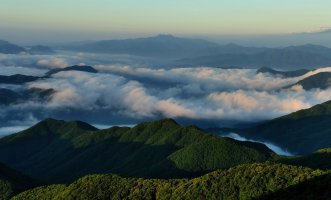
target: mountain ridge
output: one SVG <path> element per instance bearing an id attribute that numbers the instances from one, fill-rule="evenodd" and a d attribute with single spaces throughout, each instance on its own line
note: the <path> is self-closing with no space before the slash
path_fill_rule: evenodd
<path id="1" fill-rule="evenodd" d="M 110 172 L 127 176 L 163 178 L 196 176 L 216 169 L 227 168 L 238 164 L 264 161 L 273 156 L 273 152 L 264 145 L 248 142 L 239 142 L 231 139 L 223 138 L 203 132 L 195 127 L 182 127 L 173 120 L 163 120 L 139 124 L 133 128 L 123 127 L 114 127 L 103 130 L 98 130 L 82 122 L 69 122 L 47 119 L 24 131 L 0 139 L 0 161 L 33 177 L 46 181 L 65 181 L 72 180 L 88 173 L 97 173 Z M 83 165 L 83 168 L 76 168 Z"/>

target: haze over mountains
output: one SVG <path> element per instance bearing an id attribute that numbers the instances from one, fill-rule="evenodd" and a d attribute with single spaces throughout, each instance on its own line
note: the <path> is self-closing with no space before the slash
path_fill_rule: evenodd
<path id="1" fill-rule="evenodd" d="M 182 38 L 169 35 L 158 35 L 158 36 L 142 38 L 117 40 L 105 40 L 94 42 L 79 43 L 66 45 L 60 48 L 60 50 L 67 50 L 77 52 L 82 52 L 104 54 L 127 55 L 149 58 L 149 62 L 153 62 L 156 65 L 170 67 L 178 66 L 182 67 L 189 66 L 202 66 L 231 68 L 236 67 L 253 68 L 257 68 L 265 66 L 286 69 L 310 68 L 315 67 L 322 67 L 331 65 L 331 49 L 323 46 L 310 44 L 282 47 L 271 48 L 263 47 L 246 47 L 231 43 L 224 45 L 200 39 Z M 34 54 L 54 54 L 54 51 L 48 47 L 39 45 L 26 49 L 3 41 L 0 45 L 2 53 L 20 53 L 24 52 Z"/>

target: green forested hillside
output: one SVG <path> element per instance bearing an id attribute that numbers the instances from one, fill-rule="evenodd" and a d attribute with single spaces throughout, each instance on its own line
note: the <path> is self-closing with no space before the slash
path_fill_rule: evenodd
<path id="1" fill-rule="evenodd" d="M 280 156 L 276 158 L 276 162 L 293 165 L 299 166 L 303 166 L 308 167 L 314 169 L 321 169 L 330 170 L 331 168 L 331 148 L 327 148 L 325 149 L 321 149 L 311 154 L 304 156 Z"/>
<path id="2" fill-rule="evenodd" d="M 4 165 L 0 163 L 0 200 L 4 200 L 8 199 L 14 195 L 18 193 L 33 187 L 37 186 L 37 182 L 31 178 L 28 177 L 24 175 L 17 171 L 11 169 Z"/>
<path id="3" fill-rule="evenodd" d="M 227 199 L 327 199 L 331 194 L 331 190 L 327 190 L 331 185 L 331 177 L 325 172 L 318 170 L 313 170 L 306 168 L 278 164 L 266 163 L 264 164 L 249 164 L 240 166 L 226 170 L 219 170 L 197 178 L 191 179 L 164 180 L 154 179 L 123 178 L 116 175 L 90 175 L 82 178 L 69 185 L 55 185 L 42 187 L 24 192 L 15 197 L 16 200 L 43 199 L 143 199 Z M 295 188 L 300 188 L 300 192 Z M 284 196 L 285 192 L 289 195 Z"/>
<path id="4" fill-rule="evenodd" d="M 170 119 L 140 124 L 133 128 L 115 127 L 105 130 L 99 130 L 83 122 L 69 122 L 47 119 L 24 131 L 4 138 L 0 140 L 0 161 L 35 178 L 54 183 L 61 183 L 75 180 L 84 175 L 96 173 L 113 173 L 125 176 L 131 176 L 153 178 L 175 178 L 195 176 L 218 169 L 228 168 L 240 164 L 265 161 L 274 155 L 265 145 L 248 142 L 241 142 L 208 134 L 193 126 L 184 127 L 179 125 L 174 121 Z"/>
<path id="5" fill-rule="evenodd" d="M 236 130 L 226 130 L 239 133 L 239 134 L 251 139 L 255 139 L 272 142 L 288 150 L 293 153 L 300 154 L 311 154 L 319 149 L 331 147 L 331 101 L 330 101 L 314 106 L 308 109 L 298 111 L 290 114 L 264 123 L 251 128 Z"/>

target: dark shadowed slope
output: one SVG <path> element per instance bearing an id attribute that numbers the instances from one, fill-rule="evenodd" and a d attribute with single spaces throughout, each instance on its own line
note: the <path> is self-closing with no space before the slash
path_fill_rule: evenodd
<path id="1" fill-rule="evenodd" d="M 317 199 L 313 197 L 328 197 L 331 193 L 328 187 L 330 186 L 330 176 L 325 172 L 318 170 L 313 170 L 306 168 L 267 163 L 265 164 L 256 164 L 244 165 L 221 171 L 216 171 L 200 177 L 192 179 L 172 180 L 143 179 L 129 178 L 125 178 L 114 175 L 92 175 L 84 177 L 67 186 L 63 185 L 55 185 L 34 189 L 23 193 L 15 197 L 14 199 L 94 199 L 194 199 L 259 199 L 271 196 L 276 199 L 278 191 L 286 191 L 291 195 L 296 194 L 295 199 L 306 199 L 307 193 L 311 199 Z M 292 188 L 297 187 L 302 188 L 304 192 L 300 193 Z M 284 199 L 289 199 L 286 195 Z M 308 180 L 311 184 L 307 185 Z"/>
<path id="2" fill-rule="evenodd" d="M 135 128 L 115 127 L 105 130 L 97 130 L 93 127 L 83 122 L 68 122 L 48 119 L 22 132 L 0 139 L 0 161 L 33 177 L 52 182 L 71 181 L 87 174 L 96 173 L 115 173 L 126 176 L 171 178 L 172 177 L 189 177 L 215 170 L 235 166 L 239 164 L 265 161 L 275 154 L 262 144 L 247 142 L 241 142 L 205 133 L 193 126 L 183 127 L 171 119 L 139 124 Z"/>
<path id="3" fill-rule="evenodd" d="M 311 108 L 298 111 L 293 113 L 264 123 L 251 128 L 236 130 L 232 130 L 246 137 L 265 141 L 269 141 L 289 150 L 291 152 L 301 154 L 308 154 L 317 151 L 318 149 L 331 147 L 331 100 L 322 104 L 316 105 Z"/>
<path id="4" fill-rule="evenodd" d="M 37 186 L 37 181 L 36 181 L 31 178 L 26 176 L 15 170 L 11 169 L 4 165 L 0 163 L 0 200 L 4 200 L 8 199 L 18 193 L 31 188 Z"/>

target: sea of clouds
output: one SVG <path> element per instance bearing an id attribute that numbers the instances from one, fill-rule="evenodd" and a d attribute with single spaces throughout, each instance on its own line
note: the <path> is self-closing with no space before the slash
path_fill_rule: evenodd
<path id="1" fill-rule="evenodd" d="M 215 126 L 222 125 L 223 121 L 231 121 L 235 124 L 241 122 L 250 123 L 274 118 L 327 101 L 331 99 L 331 89 L 325 90 L 314 90 L 306 91 L 297 85 L 288 89 L 282 89 L 302 79 L 322 71 L 331 71 L 331 68 L 322 68 L 308 73 L 300 77 L 286 78 L 268 74 L 256 73 L 256 69 L 227 69 L 204 67 L 200 66 L 188 68 L 163 68 L 142 64 L 143 58 L 127 56 L 116 56 L 81 53 L 65 53 L 61 54 L 55 55 L 6 55 L 0 54 L 0 74 L 9 75 L 20 73 L 22 74 L 42 76 L 48 69 L 61 68 L 76 64 L 83 64 L 90 65 L 100 71 L 96 74 L 74 71 L 60 72 L 47 79 L 43 79 L 27 84 L 21 87 L 29 88 L 56 89 L 54 94 L 47 102 L 27 101 L 9 106 L 0 106 L 0 120 L 9 124 L 26 122 L 26 124 L 34 123 L 46 117 L 51 117 L 69 119 L 80 119 L 91 123 L 114 124 L 132 124 L 142 121 L 163 118 L 170 118 L 192 120 L 196 122 L 211 121 L 215 122 Z M 4 85 L 0 87 L 10 87 Z"/>

